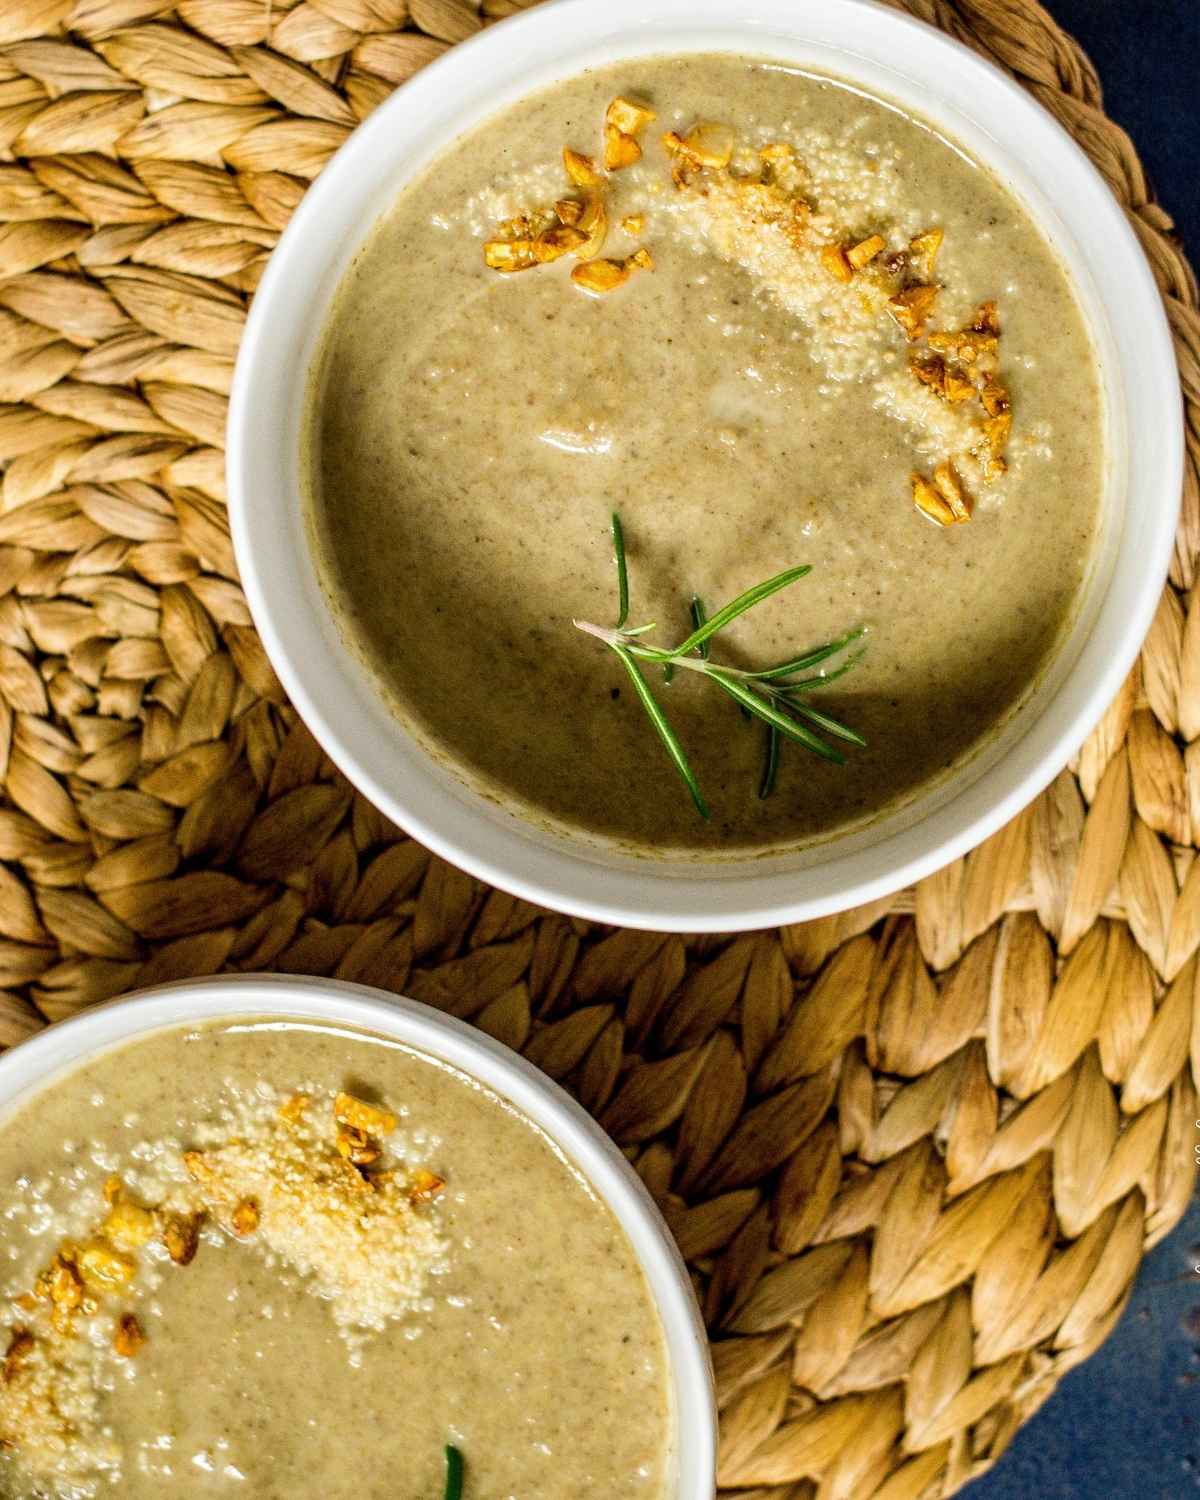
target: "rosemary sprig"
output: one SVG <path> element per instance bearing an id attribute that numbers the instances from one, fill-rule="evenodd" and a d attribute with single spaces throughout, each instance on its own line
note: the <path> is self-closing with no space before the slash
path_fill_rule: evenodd
<path id="1" fill-rule="evenodd" d="M 464 1468 L 463 1458 L 460 1449 L 448 1444 L 445 1448 L 446 1482 L 444 1493 L 444 1500 L 461 1500 L 463 1488 Z"/>
<path id="2" fill-rule="evenodd" d="M 710 815 L 697 780 L 679 740 L 637 662 L 641 660 L 662 665 L 667 683 L 677 667 L 697 672 L 710 679 L 744 711 L 767 724 L 766 762 L 759 788 L 760 797 L 768 797 L 775 788 L 780 738 L 792 740 L 828 762 L 844 764 L 844 755 L 817 732 L 862 747 L 866 742 L 856 730 L 808 703 L 805 695 L 847 673 L 862 655 L 861 648 L 828 672 L 798 677 L 843 651 L 865 633 L 861 627 L 773 666 L 754 672 L 716 663 L 710 659 L 709 644 L 732 621 L 773 594 L 806 576 L 812 569 L 806 565 L 794 566 L 750 588 L 709 617 L 698 596 L 691 600 L 693 630 L 680 645 L 667 649 L 645 645 L 641 638 L 656 627 L 652 624 L 628 628 L 629 588 L 624 533 L 619 514 L 613 512 L 611 525 L 618 584 L 618 624 L 612 629 L 575 619 L 574 626 L 608 645 L 623 663 L 637 696 L 702 818 Z"/>

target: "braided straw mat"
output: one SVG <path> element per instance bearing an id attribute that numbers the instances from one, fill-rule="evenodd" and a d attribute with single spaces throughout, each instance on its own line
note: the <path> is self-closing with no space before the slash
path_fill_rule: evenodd
<path id="1" fill-rule="evenodd" d="M 1127 138 L 1102 114 L 1099 83 L 1086 58 L 1032 0 L 904 0 L 908 8 L 1011 69 L 1081 142 L 1126 207 L 1166 295 L 1188 401 L 1190 464 L 1174 570 L 1139 665 L 1074 764 L 1034 806 L 976 852 L 891 901 L 766 934 L 694 939 L 596 929 L 489 890 L 407 841 L 341 779 L 283 698 L 239 592 L 225 513 L 221 448 L 230 375 L 249 294 L 304 188 L 355 125 L 416 69 L 520 2 L 513 0 L 283 0 L 4 0 L 0 7 L 0 574 L 0 1046 L 130 987 L 231 969 L 334 974 L 404 992 L 474 1021 L 568 1085 L 622 1145 L 663 1207 L 690 1264 L 712 1332 L 722 1411 L 721 1485 L 767 1500 L 903 1500 L 947 1496 L 990 1465 L 1063 1374 L 1097 1347 L 1120 1317 L 1143 1251 L 1178 1221 L 1192 1190 L 1200 1037 L 1195 996 L 1200 925 L 1200 498 L 1200 331 L 1196 287 Z"/>

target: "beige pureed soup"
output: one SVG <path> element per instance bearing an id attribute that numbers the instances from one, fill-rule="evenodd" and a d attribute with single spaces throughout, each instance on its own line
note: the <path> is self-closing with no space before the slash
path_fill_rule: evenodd
<path id="1" fill-rule="evenodd" d="M 446 1444 L 459 1449 L 465 1464 L 464 1500 L 562 1500 L 562 1496 L 666 1500 L 670 1418 L 665 1340 L 641 1268 L 613 1215 L 544 1134 L 489 1090 L 429 1056 L 367 1034 L 294 1021 L 252 1020 L 160 1032 L 111 1051 L 41 1091 L 0 1122 L 0 1305 L 8 1331 L 0 1378 L 0 1496 L 143 1499 L 252 1495 L 257 1500 L 442 1500 Z"/>
<path id="2" fill-rule="evenodd" d="M 314 369 L 306 434 L 312 532 L 322 582 L 348 638 L 412 733 L 483 793 L 533 819 L 648 853 L 718 853 L 818 841 L 902 804 L 978 751 L 1021 706 L 1070 625 L 1100 534 L 1105 435 L 1093 350 L 1066 274 L 1036 225 L 995 178 L 929 126 L 836 81 L 725 55 L 635 61 L 561 82 L 467 133 L 406 188 L 374 229 L 340 285 Z M 668 671 L 643 658 L 642 676 L 682 748 L 711 816 L 699 818 L 615 650 L 682 645 L 697 618 L 796 564 L 812 570 L 758 604 Z M 628 626 L 657 622 L 645 636 L 613 638 L 619 612 L 610 515 L 623 522 L 631 599 Z M 795 744 L 731 700 L 730 681 L 819 745 Z M 713 680 L 697 668 L 762 669 L 810 658 L 782 678 Z"/>

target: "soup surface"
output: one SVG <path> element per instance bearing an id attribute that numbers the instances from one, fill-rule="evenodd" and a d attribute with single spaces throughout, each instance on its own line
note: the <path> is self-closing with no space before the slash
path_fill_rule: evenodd
<path id="1" fill-rule="evenodd" d="M 408 186 L 371 232 L 338 291 L 312 379 L 306 449 L 311 525 L 322 581 L 350 641 L 413 734 L 485 794 L 535 819 L 642 852 L 717 853 L 818 841 L 906 801 L 977 751 L 1026 698 L 1068 627 L 1101 531 L 1104 425 L 1092 347 L 1068 279 L 1040 230 L 1002 184 L 924 123 L 834 81 L 732 56 L 642 60 L 582 75 L 529 98 L 461 138 Z M 609 521 L 619 511 L 627 543 L 633 624 L 658 623 L 642 643 L 676 645 L 689 633 L 693 595 L 709 610 L 794 564 L 813 571 L 733 622 L 711 645 L 712 660 L 757 670 L 860 627 L 864 651 L 851 670 L 799 700 L 848 724 L 866 746 L 825 737 L 846 759 L 839 766 L 785 742 L 771 794 L 762 797 L 766 731 L 695 670 L 644 669 L 712 811 L 699 819 L 615 654 L 572 622 L 616 623 L 616 584 Z M 624 284 L 595 296 L 570 279 L 583 263 L 572 253 L 511 275 L 485 265 L 484 244 L 511 244 L 564 196 L 589 210 L 590 192 L 564 174 L 563 146 L 598 156 L 606 108 L 617 95 L 648 103 L 658 118 L 640 131 L 641 159 L 601 179 L 609 233 L 601 252 Z M 933 525 L 914 505 L 914 473 L 930 486 L 946 465 L 973 513 L 966 524 Z M 718 142 L 725 126 L 735 149 L 726 168 L 663 147 L 664 132 Z M 624 263 L 640 245 L 654 269 Z"/>
<path id="2" fill-rule="evenodd" d="M 657 1314 L 633 1251 L 609 1210 L 539 1129 L 486 1089 L 429 1057 L 364 1034 L 299 1023 L 257 1020 L 161 1033 L 111 1052 L 31 1099 L 0 1125 L 0 1301 L 10 1333 L 0 1412 L 0 1496 L 119 1496 L 127 1500 L 253 1495 L 258 1500 L 432 1500 L 444 1493 L 444 1444 L 456 1445 L 466 1461 L 464 1500 L 561 1500 L 562 1496 L 664 1500 L 670 1423 L 665 1349 Z M 330 1102 L 341 1091 L 389 1110 L 397 1117 L 375 1140 L 372 1104 L 361 1136 L 343 1122 L 333 1152 Z M 197 1204 L 204 1216 L 191 1260 L 168 1246 L 167 1225 L 185 1226 Z M 81 1282 L 82 1306 L 63 1293 Z M 364 1166 L 343 1157 L 346 1139 Z M 11 1330 L 30 1330 L 26 1348 Z"/>

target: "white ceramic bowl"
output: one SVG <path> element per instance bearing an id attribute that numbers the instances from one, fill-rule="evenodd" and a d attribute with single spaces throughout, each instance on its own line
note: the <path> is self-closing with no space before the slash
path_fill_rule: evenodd
<path id="1" fill-rule="evenodd" d="M 275 251 L 254 302 L 239 355 L 228 431 L 228 477 L 234 541 L 252 613 L 282 682 L 321 744 L 365 795 L 426 845 L 484 880 L 542 904 L 608 922 L 667 930 L 733 930 L 815 917 L 884 895 L 957 857 L 1008 821 L 1061 770 L 1118 689 L 1149 626 L 1165 576 L 1177 518 L 1182 472 L 1181 403 L 1169 329 L 1149 270 L 1123 213 L 1094 169 L 1057 123 L 1005 74 L 918 21 L 862 0 L 654 0 L 556 0 L 476 36 L 418 74 L 359 128 L 310 189 Z M 945 130 L 1006 182 L 1048 233 L 1073 279 L 1098 348 L 1110 450 L 1107 535 L 1070 637 L 1024 708 L 980 755 L 934 790 L 865 829 L 806 852 L 708 863 L 655 861 L 602 852 L 580 840 L 545 833 L 486 802 L 430 758 L 397 724 L 338 632 L 317 583 L 301 513 L 299 444 L 305 381 L 333 290 L 359 244 L 407 179 L 464 130 L 537 88 L 587 67 L 638 55 L 732 50 L 838 75 L 911 108 Z"/>
<path id="2" fill-rule="evenodd" d="M 403 1042 L 451 1065 L 498 1093 L 542 1129 L 590 1182 L 619 1220 L 643 1268 L 663 1326 L 672 1376 L 674 1431 L 674 1500 L 712 1500 L 715 1488 L 716 1417 L 712 1374 L 706 1334 L 686 1268 L 657 1206 L 623 1155 L 589 1115 L 555 1083 L 514 1052 L 478 1030 L 422 1004 L 364 986 L 333 980 L 280 976 L 236 976 L 173 983 L 102 1005 L 55 1025 L 0 1056 L 0 1120 L 21 1100 L 100 1054 L 166 1027 L 255 1016 L 279 1016 L 355 1027 Z"/>

